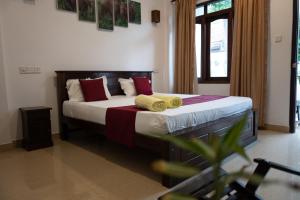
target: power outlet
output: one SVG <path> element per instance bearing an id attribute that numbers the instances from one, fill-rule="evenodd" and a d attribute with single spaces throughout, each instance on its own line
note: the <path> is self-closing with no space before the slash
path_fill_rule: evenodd
<path id="1" fill-rule="evenodd" d="M 274 40 L 276 44 L 277 43 L 281 43 L 283 39 L 283 36 L 281 35 L 276 35 Z"/>
<path id="2" fill-rule="evenodd" d="M 39 67 L 19 67 L 19 73 L 22 74 L 40 74 L 41 72 L 41 68 Z"/>

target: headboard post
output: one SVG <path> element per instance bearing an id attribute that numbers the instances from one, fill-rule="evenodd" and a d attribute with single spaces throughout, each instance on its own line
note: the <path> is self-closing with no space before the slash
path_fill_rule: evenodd
<path id="1" fill-rule="evenodd" d="M 68 96 L 66 88 L 66 83 L 67 79 L 66 78 L 65 73 L 61 72 L 56 72 L 57 76 L 57 96 L 59 120 L 59 128 L 61 139 L 66 140 L 67 138 L 66 130 L 64 126 L 63 119 L 63 102 L 67 100 L 68 100 Z"/>
<path id="2" fill-rule="evenodd" d="M 64 124 L 65 118 L 63 115 L 63 102 L 68 100 L 68 95 L 66 85 L 67 80 L 72 79 L 98 78 L 106 75 L 108 82 L 108 89 L 112 95 L 124 95 L 122 90 L 118 81 L 119 78 L 125 78 L 127 79 L 131 77 L 148 77 L 152 81 L 152 71 L 56 71 L 57 77 L 57 96 L 58 106 L 60 134 L 62 139 L 67 139 L 67 126 L 65 122 Z"/>

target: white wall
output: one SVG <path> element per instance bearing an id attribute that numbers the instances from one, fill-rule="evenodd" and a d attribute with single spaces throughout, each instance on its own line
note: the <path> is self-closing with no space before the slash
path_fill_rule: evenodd
<path id="1" fill-rule="evenodd" d="M 268 124 L 271 124 L 285 126 L 289 126 L 289 109 L 290 91 L 291 55 L 292 35 L 293 1 L 271 0 L 270 26 L 269 61 L 269 67 L 268 78 L 269 84 L 267 88 L 267 94 L 268 98 L 267 103 L 267 113 L 266 120 Z M 280 43 L 275 43 L 274 39 L 276 35 L 283 35 L 283 41 Z"/>
<path id="2" fill-rule="evenodd" d="M 221 95 L 228 96 L 230 93 L 230 84 L 199 84 L 198 88 L 199 94 L 216 95 Z"/>
<path id="3" fill-rule="evenodd" d="M 26 3 L 26 1 L 16 0 L 1 0 L 3 23 L 3 34 L 6 80 L 8 95 L 8 102 L 10 126 L 11 130 L 10 135 L 11 140 L 21 139 L 20 126 L 20 119 L 17 111 L 19 107 L 43 105 L 53 107 L 52 119 L 53 132 L 58 132 L 57 108 L 56 101 L 55 70 L 154 70 L 158 72 L 154 76 L 154 86 L 157 91 L 164 91 L 166 87 L 167 79 L 164 79 L 164 66 L 167 65 L 167 59 L 166 24 L 164 20 L 158 25 L 151 24 L 151 10 L 157 9 L 162 11 L 162 16 L 165 17 L 165 1 L 159 0 L 141 0 L 142 4 L 142 25 L 129 24 L 129 28 L 121 28 L 115 27 L 114 32 L 98 31 L 95 23 L 80 22 L 77 15 L 69 12 L 58 11 L 55 4 L 56 0 L 35 0 L 35 4 Z M 37 75 L 19 75 L 18 68 L 22 66 L 40 66 L 43 74 Z"/>

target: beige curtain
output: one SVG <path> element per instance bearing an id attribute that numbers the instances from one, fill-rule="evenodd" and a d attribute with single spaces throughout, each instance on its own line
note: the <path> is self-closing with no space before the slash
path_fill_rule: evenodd
<path id="1" fill-rule="evenodd" d="M 176 0 L 176 42 L 175 47 L 176 45 L 175 56 L 175 92 L 185 94 L 192 94 L 194 91 L 194 83 L 196 71 L 195 70 L 195 59 L 196 61 L 195 54 L 195 13 L 196 5 L 195 0 Z"/>
<path id="2" fill-rule="evenodd" d="M 259 122 L 259 126 L 264 128 L 265 122 L 265 96 L 266 92 L 265 89 L 266 85 L 267 61 L 268 27 L 268 22 L 269 0 L 234 0 L 235 8 L 234 24 L 233 47 L 232 57 L 231 78 L 231 95 L 251 97 L 253 99 L 254 109 L 258 110 Z"/>

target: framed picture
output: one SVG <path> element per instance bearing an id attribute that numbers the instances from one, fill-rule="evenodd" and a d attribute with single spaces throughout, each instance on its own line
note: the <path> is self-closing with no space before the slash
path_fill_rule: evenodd
<path id="1" fill-rule="evenodd" d="M 117 26 L 124 27 L 128 27 L 128 1 L 126 0 L 114 0 L 115 20 L 115 25 Z"/>
<path id="2" fill-rule="evenodd" d="M 57 8 L 60 10 L 70 11 L 73 12 L 77 12 L 77 7 L 76 0 L 57 0 Z"/>
<path id="3" fill-rule="evenodd" d="M 129 21 L 130 23 L 141 24 L 141 3 L 133 1 L 130 0 L 129 5 Z"/>
<path id="4" fill-rule="evenodd" d="M 100 29 L 109 30 L 113 31 L 114 27 L 113 16 L 113 12 L 114 0 L 97 0 L 98 16 L 98 28 Z"/>
<path id="5" fill-rule="evenodd" d="M 79 19 L 79 20 L 92 22 L 96 22 L 95 5 L 95 0 L 78 0 Z"/>

